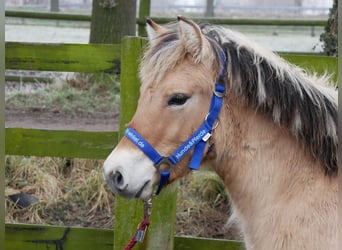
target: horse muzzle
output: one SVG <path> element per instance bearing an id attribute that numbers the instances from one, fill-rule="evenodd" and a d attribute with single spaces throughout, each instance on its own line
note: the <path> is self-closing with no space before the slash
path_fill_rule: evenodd
<path id="1" fill-rule="evenodd" d="M 112 153 L 106 159 L 103 166 L 103 175 L 105 180 L 113 193 L 129 199 L 132 198 L 137 198 L 145 200 L 149 199 L 152 195 L 154 186 L 158 181 L 158 174 L 151 161 L 143 154 L 135 150 L 122 150 L 114 149 Z"/>

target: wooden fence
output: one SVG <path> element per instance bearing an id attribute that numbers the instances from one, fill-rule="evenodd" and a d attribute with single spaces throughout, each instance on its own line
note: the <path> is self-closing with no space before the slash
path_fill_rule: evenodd
<path id="1" fill-rule="evenodd" d="M 6 51 L 5 61 L 6 69 L 23 70 L 82 72 L 100 72 L 111 73 L 117 71 L 120 66 L 121 72 L 120 76 L 121 114 L 119 130 L 111 132 L 64 131 L 17 128 L 6 128 L 6 154 L 12 155 L 50 156 L 104 159 L 111 151 L 123 134 L 124 126 L 131 118 L 135 111 L 139 94 L 139 79 L 137 73 L 139 62 L 146 42 L 144 38 L 134 37 L 125 37 L 120 45 L 88 44 L 37 44 L 8 42 L 5 47 Z M 68 250 L 69 249 L 121 249 L 129 241 L 142 217 L 142 202 L 137 200 L 126 200 L 118 197 L 116 201 L 114 230 L 60 227 L 36 225 L 6 224 L 5 244 L 7 250 L 24 249 L 47 249 L 51 248 Z M 176 221 L 176 212 L 177 184 L 173 184 L 166 189 L 154 200 L 151 221 L 151 225 L 144 243 L 139 245 L 139 249 L 231 249 L 242 249 L 242 243 L 233 241 L 174 236 L 174 229 Z M 313 55 L 283 54 L 282 56 L 291 62 L 319 73 L 329 72 L 334 73 L 337 80 L 337 58 Z"/>

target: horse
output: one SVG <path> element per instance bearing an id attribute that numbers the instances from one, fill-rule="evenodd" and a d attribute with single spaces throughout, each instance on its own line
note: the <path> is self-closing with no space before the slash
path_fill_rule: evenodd
<path id="1" fill-rule="evenodd" d="M 141 61 L 140 70 L 141 86 L 137 109 L 132 119 L 127 125 L 125 135 L 104 162 L 103 169 L 104 178 L 113 192 L 126 198 L 135 198 L 146 200 L 153 196 L 157 185 L 157 194 L 166 185 L 198 168 L 201 163 L 208 162 L 221 178 L 227 188 L 235 215 L 239 221 L 246 249 L 318 249 L 337 249 L 337 206 L 338 178 L 337 153 L 337 91 L 331 85 L 329 75 L 317 76 L 289 63 L 273 52 L 256 44 L 238 32 L 210 24 L 200 24 L 180 15 L 174 25 L 162 26 L 148 18 L 147 25 L 149 44 Z"/>

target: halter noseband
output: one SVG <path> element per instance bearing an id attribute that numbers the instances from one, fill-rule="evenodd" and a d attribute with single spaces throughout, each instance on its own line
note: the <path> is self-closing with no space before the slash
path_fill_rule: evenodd
<path id="1" fill-rule="evenodd" d="M 215 122 L 217 119 L 220 112 L 225 91 L 224 81 L 225 67 L 225 55 L 223 51 L 221 51 L 221 71 L 216 81 L 209 111 L 204 121 L 200 127 L 181 145 L 169 156 L 161 156 L 137 131 L 130 127 L 127 128 L 124 135 L 137 146 L 152 162 L 161 175 L 159 184 L 156 193 L 158 196 L 163 186 L 168 182 L 172 168 L 180 162 L 188 152 L 194 148 L 194 151 L 189 166 L 190 169 L 194 170 L 198 170 L 203 156 L 206 144 L 211 136 L 213 131 L 217 125 Z M 169 166 L 169 169 L 165 171 L 160 171 L 160 166 L 165 164 Z"/>

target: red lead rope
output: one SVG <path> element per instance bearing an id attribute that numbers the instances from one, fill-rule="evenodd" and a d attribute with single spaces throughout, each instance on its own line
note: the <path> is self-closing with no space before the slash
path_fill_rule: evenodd
<path id="1" fill-rule="evenodd" d="M 144 201 L 144 218 L 141 223 L 140 223 L 137 231 L 132 237 L 128 244 L 125 246 L 124 250 L 130 250 L 134 247 L 137 242 L 143 242 L 146 232 L 150 223 L 149 218 L 151 214 L 152 201 L 151 199 L 147 201 Z"/>
<path id="2" fill-rule="evenodd" d="M 145 234 L 150 223 L 148 218 L 144 218 L 140 224 L 137 231 L 133 236 L 130 241 L 125 247 L 124 250 L 130 250 L 134 247 L 137 242 L 143 242 Z"/>

